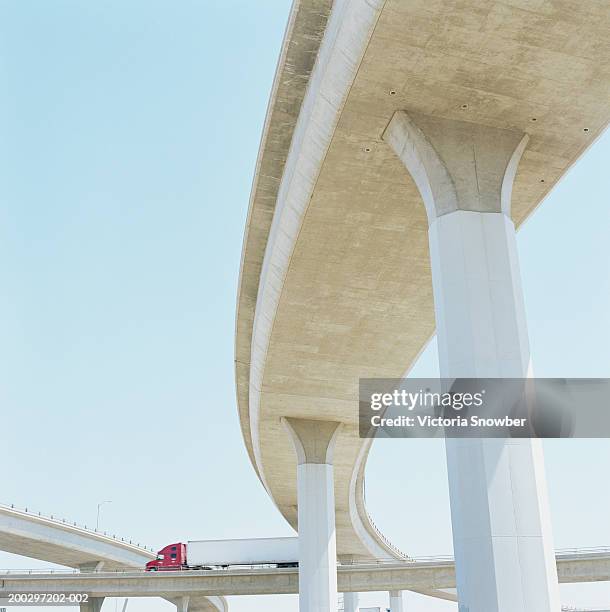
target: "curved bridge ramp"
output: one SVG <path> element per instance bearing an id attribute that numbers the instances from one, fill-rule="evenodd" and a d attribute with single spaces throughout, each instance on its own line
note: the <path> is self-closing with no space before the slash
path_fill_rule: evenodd
<path id="1" fill-rule="evenodd" d="M 0 550 L 7 552 L 78 569 L 83 573 L 117 570 L 140 569 L 150 560 L 155 558 L 155 552 L 151 549 L 129 540 L 82 526 L 67 520 L 43 515 L 23 509 L 18 509 L 12 506 L 0 505 Z M 228 608 L 226 600 L 221 597 L 192 596 L 188 603 L 188 611 L 193 612 L 227 612 Z M 180 609 L 181 599 L 169 598 Z M 88 608 L 83 607 L 83 612 L 88 612 Z"/>

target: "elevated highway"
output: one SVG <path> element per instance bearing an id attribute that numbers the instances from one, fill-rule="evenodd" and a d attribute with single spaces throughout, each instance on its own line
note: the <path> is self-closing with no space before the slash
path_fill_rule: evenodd
<path id="1" fill-rule="evenodd" d="M 77 569 L 83 574 L 102 570 L 137 570 L 143 568 L 146 562 L 156 557 L 152 550 L 129 540 L 87 528 L 76 523 L 5 505 L 0 505 L 0 550 Z M 194 598 L 189 601 L 188 608 L 191 612 L 226 612 L 228 608 L 226 601 L 221 597 L 208 598 L 204 597 Z M 178 605 L 182 605 L 181 601 L 173 601 Z M 87 608 L 83 607 L 83 612 L 89 612 Z"/>
<path id="2" fill-rule="evenodd" d="M 302 468 L 303 482 L 318 479 L 321 495 L 334 494 L 337 557 L 342 561 L 405 558 L 374 526 L 363 503 L 363 476 L 370 442 L 358 438 L 356 414 L 359 377 L 403 377 L 436 330 L 429 245 L 434 243 L 438 259 L 453 260 L 447 247 L 464 238 L 449 225 L 450 218 L 494 221 L 472 244 L 482 252 L 490 241 L 512 252 L 514 226 L 520 226 L 609 123 L 610 7 L 607 2 L 545 2 L 533 0 L 506 3 L 487 0 L 294 0 L 276 74 L 256 167 L 243 248 L 236 328 L 236 374 L 241 428 L 251 461 L 263 485 L 289 523 L 297 529 L 297 456 L 285 426 L 291 420 L 341 424 L 326 441 L 332 449 L 333 480 Z M 445 375 L 460 376 L 466 349 L 474 346 L 465 375 L 524 376 L 530 358 L 515 260 L 499 254 L 507 281 L 512 311 L 481 301 L 477 316 L 490 324 L 482 332 L 468 325 L 471 303 L 458 312 L 464 318 L 440 342 Z M 529 514 L 520 524 L 543 524 L 537 536 L 541 548 L 520 564 L 514 559 L 508 572 L 489 534 L 481 538 L 493 556 L 464 552 L 465 577 L 497 568 L 490 581 L 515 575 L 516 584 L 503 586 L 504 592 L 521 591 L 518 568 L 533 563 L 552 603 L 526 605 L 523 610 L 552 608 L 557 602 L 549 556 L 550 533 L 539 452 L 525 449 L 532 464 L 521 472 L 537 476 L 536 495 L 509 501 L 515 514 Z M 491 341 L 517 325 L 510 350 L 500 350 Z M 443 284 L 448 266 L 438 265 L 437 298 L 454 285 Z M 447 193 L 437 190 L 431 167 L 442 168 Z M 429 242 L 429 227 L 453 235 L 453 239 Z M 450 308 L 472 297 L 458 291 L 447 301 Z M 302 455 L 301 465 L 321 465 L 323 458 Z M 478 514 L 456 510 L 455 518 Z M 490 295 L 481 280 L 480 296 Z M 485 237 L 492 230 L 499 239 Z"/>
<path id="3" fill-rule="evenodd" d="M 155 553 L 150 549 L 128 540 L 81 526 L 69 521 L 6 505 L 0 504 L 0 550 L 73 568 L 106 569 L 141 568 L 148 561 L 155 557 Z"/>
<path id="4" fill-rule="evenodd" d="M 283 569 L 254 567 L 221 570 L 162 572 L 129 571 L 74 573 L 60 571 L 46 572 L 42 570 L 26 572 L 20 570 L 0 572 L 0 597 L 9 592 L 46 593 L 87 593 L 94 597 L 148 597 L 157 596 L 175 600 L 187 596 L 193 598 L 205 596 L 209 598 L 236 595 L 289 594 L 298 593 L 298 571 L 294 569 Z M 344 592 L 385 591 L 407 590 L 424 591 L 454 589 L 456 585 L 454 563 L 451 557 L 408 562 L 357 563 L 339 566 L 337 570 L 339 589 Z M 557 566 L 560 583 L 610 581 L 610 549 L 592 549 L 579 552 L 557 553 Z M 452 594 L 446 594 L 448 599 L 456 599 Z"/>

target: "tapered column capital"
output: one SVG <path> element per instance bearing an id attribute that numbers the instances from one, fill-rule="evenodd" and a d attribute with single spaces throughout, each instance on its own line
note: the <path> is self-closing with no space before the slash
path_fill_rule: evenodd
<path id="1" fill-rule="evenodd" d="M 332 465 L 334 445 L 341 423 L 334 421 L 325 421 L 283 417 L 281 421 L 291 436 L 299 464 L 327 464 Z"/>
<path id="2" fill-rule="evenodd" d="M 512 187 L 519 161 L 530 137 L 521 132 L 398 110 L 393 116 L 383 135 L 383 139 L 401 160 L 411 175 L 423 198 L 430 225 L 439 217 L 459 210 L 502 213 L 509 216 Z"/>

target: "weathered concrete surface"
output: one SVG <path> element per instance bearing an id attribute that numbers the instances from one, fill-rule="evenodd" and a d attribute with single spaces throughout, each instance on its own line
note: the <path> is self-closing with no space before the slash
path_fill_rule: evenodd
<path id="1" fill-rule="evenodd" d="M 34 593 L 47 592 L 84 592 L 96 597 L 148 597 L 157 596 L 176 600 L 185 595 L 194 596 L 217 596 L 271 594 L 293 594 L 298 592 L 298 569 L 261 568 L 252 570 L 227 570 L 154 573 L 136 572 L 105 572 L 90 574 L 42 574 L 20 575 L 0 574 L 0 594 L 20 590 Z M 338 587 L 341 592 L 386 591 L 412 590 L 429 592 L 434 590 L 455 588 L 455 574 L 453 561 L 428 561 L 409 563 L 360 564 L 338 567 Z M 610 553 L 557 556 L 557 565 L 560 583 L 606 581 L 610 580 Z M 445 594 L 447 599 L 454 599 L 453 595 Z"/>
<path id="2" fill-rule="evenodd" d="M 408 370 L 434 331 L 434 320 L 426 216 L 417 188 L 382 136 L 395 111 L 402 110 L 510 130 L 530 136 L 516 175 L 512 200 L 512 219 L 521 224 L 607 124 L 610 117 L 610 4 L 601 0 L 586 2 L 523 0 L 505 3 L 488 0 L 338 0 L 321 43 L 329 3 L 304 0 L 295 3 L 273 91 L 254 182 L 243 253 L 236 335 L 236 370 L 240 416 L 245 442 L 258 474 L 283 515 L 296 527 L 296 467 L 291 444 L 280 424 L 280 416 L 343 421 L 335 452 L 335 494 L 337 505 L 337 548 L 340 558 L 392 557 L 397 555 L 370 524 L 363 503 L 361 486 L 368 445 L 357 438 L 356 417 L 358 377 L 399 377 Z M 340 25 L 351 28 L 352 36 L 346 36 Z"/>

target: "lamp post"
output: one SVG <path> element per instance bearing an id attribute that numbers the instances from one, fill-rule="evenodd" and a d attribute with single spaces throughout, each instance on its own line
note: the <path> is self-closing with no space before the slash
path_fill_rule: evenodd
<path id="1" fill-rule="evenodd" d="M 97 504 L 97 512 L 96 527 L 96 531 L 99 530 L 100 509 L 104 504 L 108 503 L 112 503 L 112 501 L 110 500 L 106 500 Z"/>

